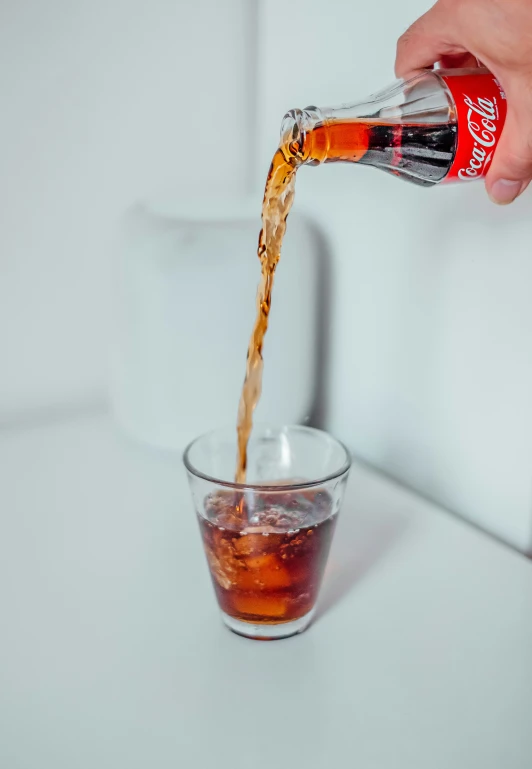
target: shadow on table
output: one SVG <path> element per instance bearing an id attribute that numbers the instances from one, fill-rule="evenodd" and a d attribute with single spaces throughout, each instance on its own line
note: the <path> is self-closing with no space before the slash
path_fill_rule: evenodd
<path id="1" fill-rule="evenodd" d="M 408 526 L 407 520 L 398 513 L 370 513 L 362 514 L 358 511 L 344 510 L 340 517 L 317 608 L 317 619 L 326 614 L 328 610 L 338 603 L 365 578 L 370 571 L 376 568 L 403 535 Z"/>

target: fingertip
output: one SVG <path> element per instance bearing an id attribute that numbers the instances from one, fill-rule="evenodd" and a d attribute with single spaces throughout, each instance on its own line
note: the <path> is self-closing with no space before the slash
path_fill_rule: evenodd
<path id="1" fill-rule="evenodd" d="M 405 35 L 402 35 L 399 39 L 397 43 L 396 50 L 396 55 L 394 65 L 394 70 L 396 78 L 404 78 L 406 72 L 405 69 L 405 57 L 403 51 L 404 44 L 403 39 Z"/>
<path id="2" fill-rule="evenodd" d="M 499 205 L 507 205 L 511 203 L 519 197 L 523 193 L 530 183 L 530 179 L 524 181 L 504 179 L 499 179 L 492 180 L 490 179 L 486 180 L 486 188 L 489 198 L 495 203 Z"/>

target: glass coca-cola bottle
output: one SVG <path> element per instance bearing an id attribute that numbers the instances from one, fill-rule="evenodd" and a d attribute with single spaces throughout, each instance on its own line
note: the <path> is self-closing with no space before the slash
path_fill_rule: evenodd
<path id="1" fill-rule="evenodd" d="M 309 107 L 303 110 L 291 110 L 283 119 L 281 147 L 299 164 L 319 164 L 325 162 L 351 162 L 373 166 L 422 186 L 430 186 L 443 181 L 479 179 L 486 174 L 502 130 L 506 115 L 506 96 L 496 78 L 484 68 L 472 69 L 423 71 L 409 81 L 400 81 L 362 102 L 331 108 Z"/>

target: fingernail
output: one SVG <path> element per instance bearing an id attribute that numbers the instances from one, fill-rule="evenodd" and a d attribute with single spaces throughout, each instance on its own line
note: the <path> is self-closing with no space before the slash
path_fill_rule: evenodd
<path id="1" fill-rule="evenodd" d="M 491 187 L 488 194 L 492 201 L 498 204 L 503 205 L 508 204 L 515 200 L 524 189 L 527 182 L 498 179 Z"/>

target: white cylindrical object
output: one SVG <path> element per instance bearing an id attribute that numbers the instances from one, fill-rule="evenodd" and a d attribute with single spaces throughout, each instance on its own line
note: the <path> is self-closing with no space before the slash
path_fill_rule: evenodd
<path id="1" fill-rule="evenodd" d="M 111 395 L 114 414 L 126 432 L 159 448 L 181 449 L 195 436 L 214 427 L 235 423 L 244 372 L 248 342 L 254 320 L 256 290 L 260 275 L 260 264 L 255 253 L 261 218 L 255 200 L 213 204 L 139 205 L 128 211 L 120 225 L 116 278 L 115 327 L 111 360 Z M 295 213 L 290 218 L 282 256 L 275 279 L 270 327 L 265 340 L 263 394 L 255 418 L 278 423 L 303 422 L 313 408 L 315 398 L 316 346 L 320 248 L 313 226 Z"/>

